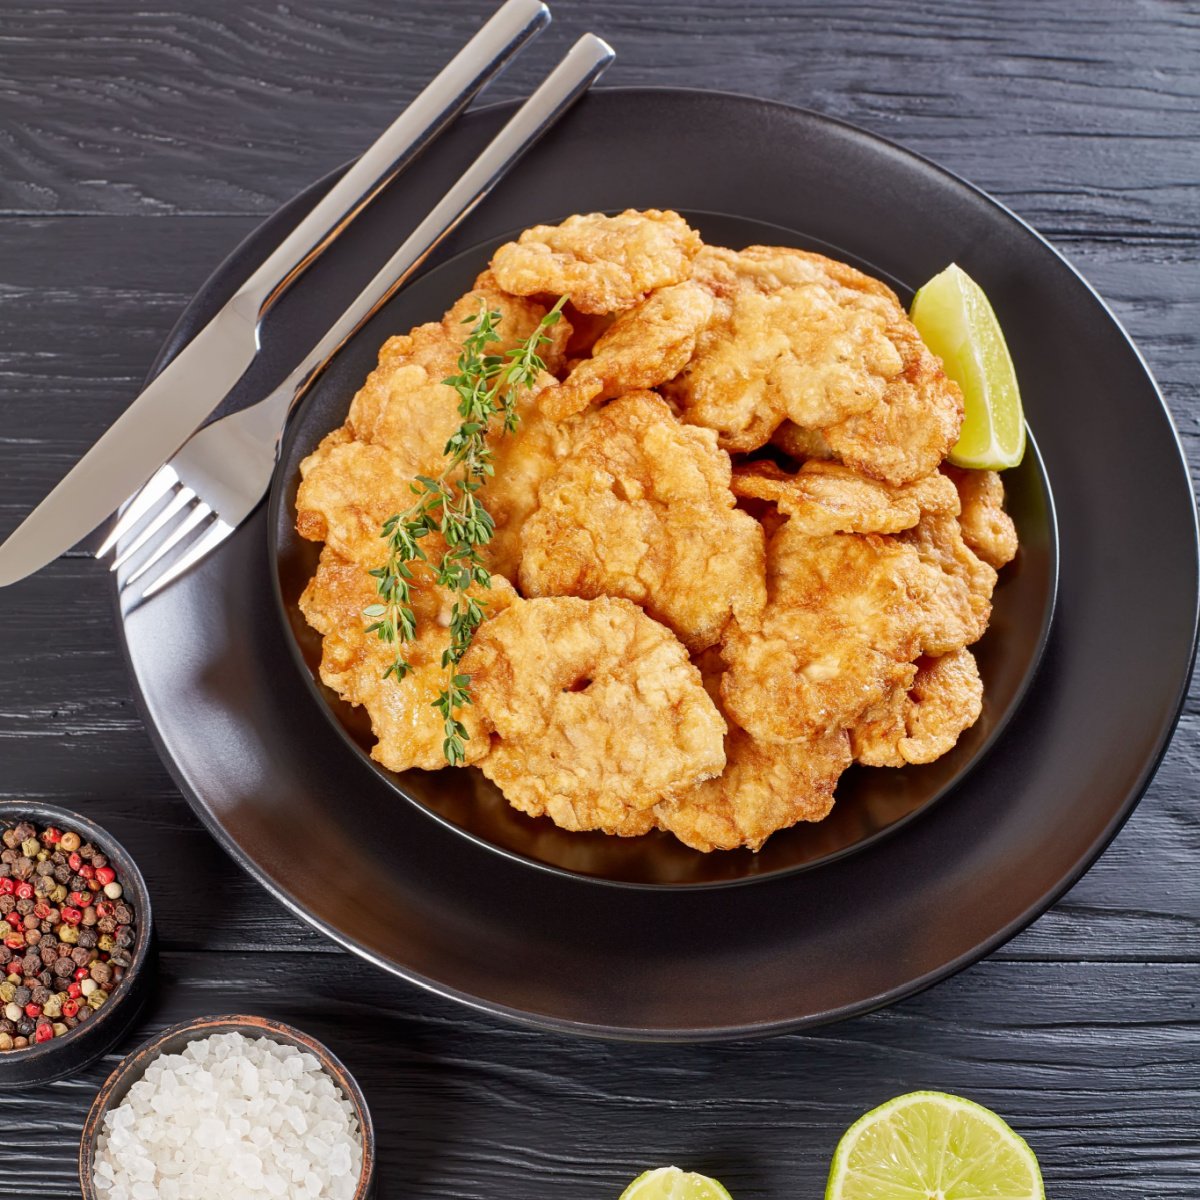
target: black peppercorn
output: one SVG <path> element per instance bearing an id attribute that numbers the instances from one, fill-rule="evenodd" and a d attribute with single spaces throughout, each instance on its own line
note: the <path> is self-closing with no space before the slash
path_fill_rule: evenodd
<path id="1" fill-rule="evenodd" d="M 109 956 L 109 961 L 115 966 L 119 966 L 123 968 L 128 968 L 132 962 L 132 956 L 128 950 L 122 949 L 114 949 Z"/>
<path id="2" fill-rule="evenodd" d="M 97 852 L 92 855 L 92 864 L 95 869 L 99 870 L 109 865 L 109 860 L 107 856 L 101 853 Z"/>
<path id="3" fill-rule="evenodd" d="M 69 980 L 73 975 L 75 967 L 73 961 L 70 957 L 58 958 L 52 968 L 54 976 L 61 980 Z"/>
<path id="4" fill-rule="evenodd" d="M 114 939 L 116 946 L 120 948 L 127 948 L 132 947 L 136 939 L 135 931 L 131 926 L 125 925 L 121 925 L 115 932 Z"/>
<path id="5" fill-rule="evenodd" d="M 0 895 L 0 915 L 6 915 L 14 910 L 16 902 L 16 898 L 12 895 Z"/>
<path id="6" fill-rule="evenodd" d="M 55 866 L 53 876 L 57 883 L 66 886 L 72 878 L 73 873 L 68 865 L 64 862 Z"/>
<path id="7" fill-rule="evenodd" d="M 71 953 L 71 958 L 78 967 L 82 967 L 88 965 L 92 957 L 92 953 L 89 949 L 82 946 L 76 946 Z"/>
<path id="8" fill-rule="evenodd" d="M 41 963 L 40 956 L 35 952 L 28 952 L 23 959 L 22 963 L 25 976 L 32 976 L 41 970 Z"/>
<path id="9" fill-rule="evenodd" d="M 0 966 L 7 965 L 11 960 L 13 956 L 12 950 L 8 947 L 0 943 Z"/>
<path id="10" fill-rule="evenodd" d="M 18 898 L 15 907 L 18 913 L 23 916 L 31 914 L 33 911 L 35 903 L 32 898 Z"/>
<path id="11" fill-rule="evenodd" d="M 118 922 L 113 916 L 99 918 L 96 925 L 96 929 L 103 934 L 112 934 L 116 930 Z"/>
<path id="12" fill-rule="evenodd" d="M 41 984 L 31 989 L 31 994 L 32 1002 L 43 1007 L 52 994 L 49 988 L 44 985 Z"/>
<path id="13" fill-rule="evenodd" d="M 22 1008 L 30 1002 L 32 994 L 31 989 L 22 984 L 16 987 L 12 1001 Z"/>
<path id="14" fill-rule="evenodd" d="M 10 828 L 3 831 L 3 833 L 0 837 L 6 849 L 11 849 L 17 847 L 22 839 L 19 837 L 15 828 Z"/>
<path id="15" fill-rule="evenodd" d="M 19 1036 L 28 1037 L 34 1033 L 36 1027 L 34 1021 L 29 1018 L 22 1018 L 17 1024 L 16 1032 Z"/>
<path id="16" fill-rule="evenodd" d="M 24 842 L 36 836 L 36 829 L 29 821 L 24 821 L 17 824 L 13 831 L 18 842 Z"/>
<path id="17" fill-rule="evenodd" d="M 52 876 L 54 870 L 54 866 L 51 860 L 47 859 L 37 863 L 35 867 L 36 874 L 40 877 Z"/>
<path id="18" fill-rule="evenodd" d="M 83 927 L 79 929 L 78 942 L 78 946 L 88 949 L 93 949 L 97 945 L 98 935 L 95 929 Z"/>
<path id="19" fill-rule="evenodd" d="M 20 880 L 24 881 L 29 879 L 33 872 L 34 863 L 34 859 L 24 856 L 20 856 L 14 865 L 13 872 L 14 876 Z"/>
<path id="20" fill-rule="evenodd" d="M 123 902 L 120 902 L 115 905 L 113 912 L 114 919 L 120 924 L 130 924 L 133 920 L 133 910 L 129 905 Z"/>
<path id="21" fill-rule="evenodd" d="M 53 967 L 58 959 L 58 953 L 57 944 L 53 939 L 53 935 L 48 935 L 43 939 L 38 948 L 41 961 L 45 967 Z"/>
<path id="22" fill-rule="evenodd" d="M 16 1023 L 7 1018 L 0 1018 L 0 1032 L 6 1033 L 12 1035 L 16 1033 Z"/>

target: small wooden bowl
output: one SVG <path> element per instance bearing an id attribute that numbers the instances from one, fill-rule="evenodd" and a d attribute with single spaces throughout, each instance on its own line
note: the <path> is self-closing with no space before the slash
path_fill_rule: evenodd
<path id="1" fill-rule="evenodd" d="M 181 1052 L 188 1043 L 214 1034 L 237 1032 L 249 1037 L 264 1037 L 312 1053 L 354 1107 L 362 1143 L 362 1173 L 353 1200 L 367 1200 L 375 1191 L 376 1142 L 372 1118 L 359 1085 L 344 1065 L 322 1044 L 303 1032 L 280 1022 L 257 1016 L 228 1015 L 200 1018 L 171 1027 L 121 1061 L 102 1086 L 93 1101 L 84 1124 L 79 1153 L 79 1178 L 83 1200 L 101 1200 L 94 1181 L 94 1163 L 98 1139 L 105 1115 L 122 1101 L 133 1084 L 141 1078 L 152 1061 L 162 1054 Z"/>
<path id="2" fill-rule="evenodd" d="M 49 825 L 77 832 L 107 855 L 135 911 L 137 933 L 130 966 L 104 1006 L 66 1035 L 24 1049 L 0 1052 L 0 1089 L 18 1088 L 75 1074 L 108 1051 L 129 1028 L 139 1012 L 149 991 L 153 940 L 152 908 L 144 879 L 128 852 L 104 829 L 76 812 L 32 801 L 4 801 L 0 803 L 0 829 L 26 819 L 38 825 L 39 831 Z"/>

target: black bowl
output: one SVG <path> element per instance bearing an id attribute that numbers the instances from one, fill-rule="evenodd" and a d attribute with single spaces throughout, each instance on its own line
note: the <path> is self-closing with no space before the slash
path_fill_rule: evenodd
<path id="1" fill-rule="evenodd" d="M 14 1088 L 76 1074 L 111 1048 L 130 1027 L 140 1011 L 149 989 L 154 935 L 150 899 L 144 879 L 127 850 L 103 828 L 76 812 L 32 801 L 4 801 L 0 803 L 0 828 L 28 819 L 42 828 L 49 825 L 77 832 L 106 853 L 135 909 L 137 934 L 130 965 L 108 1000 L 93 1016 L 67 1034 L 24 1049 L 0 1052 L 0 1088 Z"/>
<path id="2" fill-rule="evenodd" d="M 408 803 L 475 844 L 531 867 L 598 883 L 660 889 L 728 887 L 795 873 L 852 854 L 895 832 L 953 790 L 996 742 L 1027 691 L 1047 642 L 1055 603 L 1058 571 L 1057 529 L 1050 483 L 1032 434 L 1023 464 L 1005 473 L 1007 506 L 1017 525 L 1021 546 L 1017 559 L 1001 572 L 988 633 L 974 648 L 985 686 L 983 715 L 949 753 L 931 764 L 894 769 L 851 768 L 839 781 L 833 813 L 818 824 L 802 823 L 774 835 L 759 853 L 741 850 L 702 854 L 662 831 L 631 838 L 564 831 L 547 818 L 532 818 L 512 808 L 497 788 L 476 769 L 393 773 L 369 758 L 374 739 L 365 709 L 352 707 L 319 681 L 321 640 L 298 609 L 299 596 L 316 569 L 320 548 L 294 532 L 299 463 L 331 429 L 342 423 L 352 396 L 375 364 L 379 347 L 388 335 L 440 317 L 486 265 L 503 236 L 465 250 L 410 284 L 347 346 L 311 390 L 289 426 L 272 489 L 268 523 L 274 595 L 300 677 L 346 747 Z M 920 281 L 898 279 L 849 250 L 780 226 L 722 214 L 685 211 L 684 215 L 709 243 L 737 247 L 757 243 L 795 246 L 828 254 L 885 280 L 906 300 Z"/>
<path id="3" fill-rule="evenodd" d="M 142 1077 L 152 1060 L 163 1054 L 179 1053 L 192 1041 L 215 1034 L 236 1032 L 252 1037 L 264 1037 L 312 1053 L 355 1108 L 363 1149 L 362 1172 L 353 1200 L 366 1200 L 374 1193 L 376 1158 L 375 1132 L 369 1108 L 357 1082 L 340 1060 L 321 1043 L 294 1027 L 264 1017 L 239 1015 L 200 1018 L 172 1026 L 122 1060 L 104 1082 L 93 1101 L 85 1121 L 80 1145 L 79 1166 L 80 1187 L 84 1200 L 100 1200 L 93 1176 L 96 1148 L 105 1115 L 121 1103 L 131 1087 Z"/>

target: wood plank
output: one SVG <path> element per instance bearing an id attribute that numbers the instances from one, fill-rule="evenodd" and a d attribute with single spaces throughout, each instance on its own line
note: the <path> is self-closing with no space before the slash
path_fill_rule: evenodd
<path id="1" fill-rule="evenodd" d="M 1094 0 L 1086 8 L 1013 0 L 999 18 L 991 0 L 915 0 L 900 14 L 884 0 L 837 7 L 817 2 L 700 0 L 674 9 L 633 0 L 601 0 L 585 7 L 558 5 L 556 29 L 494 88 L 495 98 L 523 95 L 574 36 L 591 27 L 613 40 L 620 56 L 606 83 L 694 86 L 752 92 L 811 107 L 889 135 L 999 194 L 1030 220 L 1056 232 L 1098 230 L 1193 231 L 1200 110 L 1195 62 L 1200 46 L 1200 19 L 1193 8 L 1166 0 L 1143 0 L 1132 15 L 1127 0 Z M 494 7 L 492 0 L 443 0 L 434 10 L 370 0 L 343 7 L 298 0 L 282 8 L 262 0 L 215 8 L 204 0 L 177 0 L 165 9 L 64 0 L 51 9 L 21 0 L 7 5 L 0 37 L 0 87 L 8 114 L 0 139 L 0 213 L 264 213 L 371 140 Z"/>
<path id="2" fill-rule="evenodd" d="M 1191 1200 L 1200 1188 L 1200 1163 L 1195 1154 L 1195 1114 L 1200 1106 L 1200 1026 L 1194 1017 L 1200 966 L 987 964 L 889 1010 L 807 1035 L 705 1046 L 654 1046 L 585 1042 L 504 1025 L 431 996 L 415 995 L 363 963 L 289 955 L 167 953 L 161 958 L 161 993 L 125 1050 L 172 1022 L 223 1011 L 265 1013 L 294 1023 L 327 1042 L 357 1076 L 371 1105 L 381 1143 L 382 1199 L 416 1196 L 452 1200 L 506 1195 L 529 1200 L 610 1200 L 644 1167 L 674 1162 L 718 1175 L 738 1199 L 819 1195 L 838 1136 L 860 1113 L 897 1093 L 928 1087 L 965 1094 L 1003 1113 L 1034 1146 L 1054 1200 Z M 115 1053 L 77 1078 L 2 1101 L 6 1173 L 32 1197 L 74 1195 L 73 1159 L 86 1105 L 117 1057 Z M 308 985 L 305 972 L 323 971 Z"/>

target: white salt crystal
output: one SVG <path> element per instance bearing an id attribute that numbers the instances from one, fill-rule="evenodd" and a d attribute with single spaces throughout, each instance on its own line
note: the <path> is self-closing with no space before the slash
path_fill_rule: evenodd
<path id="1" fill-rule="evenodd" d="M 97 1192 L 106 1200 L 258 1200 L 284 1196 L 315 1200 L 352 1200 L 362 1169 L 362 1146 L 353 1107 L 313 1055 L 267 1039 L 224 1033 L 191 1042 L 181 1053 L 159 1056 L 105 1120 L 98 1142 L 94 1169 Z"/>

